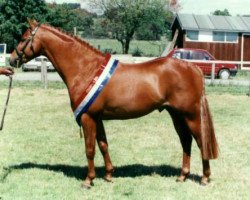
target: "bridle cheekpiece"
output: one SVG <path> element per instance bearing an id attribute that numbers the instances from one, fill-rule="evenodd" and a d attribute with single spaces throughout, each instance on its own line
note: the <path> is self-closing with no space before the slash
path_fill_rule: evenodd
<path id="1" fill-rule="evenodd" d="M 40 24 L 38 24 L 35 28 L 31 33 L 31 34 L 28 38 L 24 40 L 25 42 L 24 46 L 23 47 L 20 51 L 16 48 L 15 47 L 15 51 L 18 57 L 18 62 L 19 60 L 18 64 L 21 60 L 22 62 L 23 56 L 24 55 L 25 55 L 24 51 L 25 51 L 30 41 L 31 43 L 31 47 L 30 45 L 31 50 L 33 53 L 34 54 L 35 54 L 34 49 L 32 43 L 33 45 L 33 41 L 36 34 L 40 26 Z"/>

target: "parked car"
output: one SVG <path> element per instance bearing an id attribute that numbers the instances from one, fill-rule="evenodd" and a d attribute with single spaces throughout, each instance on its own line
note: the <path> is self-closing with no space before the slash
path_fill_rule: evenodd
<path id="1" fill-rule="evenodd" d="M 42 60 L 43 58 L 46 63 L 47 69 L 49 71 L 53 71 L 55 70 L 52 64 L 48 59 L 49 58 L 47 58 L 43 56 L 38 56 L 40 57 L 35 58 L 28 62 L 22 65 L 22 71 L 41 71 Z"/>
<path id="2" fill-rule="evenodd" d="M 175 49 L 171 50 L 167 56 L 167 57 L 171 57 L 179 59 L 188 60 L 196 60 L 195 63 L 203 72 L 205 76 L 211 76 L 212 68 L 212 63 L 200 62 L 196 62 L 197 60 L 210 61 L 216 61 L 216 60 L 208 51 L 201 49 L 181 48 L 177 49 Z M 238 69 L 237 65 L 228 63 L 221 61 L 220 63 L 216 63 L 215 66 L 215 77 L 223 79 L 227 79 L 231 76 L 235 76 L 237 73 Z"/>

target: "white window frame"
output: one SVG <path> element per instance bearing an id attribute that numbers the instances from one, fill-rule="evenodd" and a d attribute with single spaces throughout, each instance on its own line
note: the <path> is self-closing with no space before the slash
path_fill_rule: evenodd
<path id="1" fill-rule="evenodd" d="M 239 34 L 236 32 L 229 32 L 213 31 L 196 31 L 198 32 L 198 40 L 191 40 L 191 39 L 187 37 L 187 32 L 190 31 L 195 31 L 197 30 L 186 30 L 185 41 L 188 42 L 202 42 L 219 43 L 238 43 L 239 39 Z M 222 41 L 214 41 L 213 37 L 213 33 L 215 32 L 219 32 L 224 34 L 224 40 Z M 232 33 L 237 35 L 237 36 L 236 40 L 232 41 L 228 41 L 227 38 L 227 33 Z"/>
<path id="2" fill-rule="evenodd" d="M 195 30 L 186 30 L 186 36 L 185 34 L 186 41 L 198 42 L 199 40 L 199 31 Z M 187 34 L 188 36 L 188 32 L 192 32 L 195 33 L 193 32 L 198 33 L 198 35 L 197 40 L 195 40 L 188 38 Z"/>
<path id="3" fill-rule="evenodd" d="M 215 41 L 213 37 L 212 39 L 214 40 L 211 42 L 218 43 L 238 43 L 238 37 L 239 39 L 238 34 L 237 32 L 229 32 L 215 31 L 211 32 L 213 33 L 218 32 L 224 34 L 224 40 L 222 41 Z M 236 40 L 232 41 L 228 41 L 227 38 L 227 34 L 229 33 L 235 33 L 237 36 Z"/>

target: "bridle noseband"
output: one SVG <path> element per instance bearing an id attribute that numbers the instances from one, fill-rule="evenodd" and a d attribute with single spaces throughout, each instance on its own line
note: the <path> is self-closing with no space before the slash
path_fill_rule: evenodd
<path id="1" fill-rule="evenodd" d="M 38 24 L 33 31 L 32 31 L 30 36 L 25 40 L 24 39 L 25 43 L 23 47 L 20 51 L 19 51 L 16 46 L 15 51 L 18 57 L 18 60 L 19 62 L 22 61 L 23 57 L 23 55 L 25 55 L 24 51 L 25 51 L 30 41 L 31 43 L 31 47 L 30 45 L 31 50 L 33 53 L 34 54 L 35 54 L 34 49 L 32 44 L 33 44 L 34 37 L 37 31 L 40 26 L 40 24 Z"/>

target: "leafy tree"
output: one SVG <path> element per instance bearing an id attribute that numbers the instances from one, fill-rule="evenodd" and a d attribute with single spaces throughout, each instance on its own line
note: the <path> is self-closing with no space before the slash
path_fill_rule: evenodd
<path id="1" fill-rule="evenodd" d="M 27 17 L 35 19 L 41 23 L 46 22 L 54 26 L 59 27 L 69 32 L 73 32 L 73 27 L 84 27 L 84 29 L 89 30 L 93 23 L 92 19 L 88 13 L 80 8 L 80 4 L 66 4 L 58 5 L 54 3 L 52 4 L 46 4 L 44 0 L 21 0 L 17 1 L 13 0 L 0 0 L 0 43 L 7 43 L 7 51 L 11 52 L 21 38 L 23 31 L 27 29 Z"/>
<path id="2" fill-rule="evenodd" d="M 163 35 L 167 30 L 166 20 L 167 18 L 167 13 L 161 3 L 156 3 L 152 6 L 147 6 L 145 9 L 144 14 L 144 19 L 142 19 L 141 24 L 141 25 L 136 31 L 136 33 L 137 39 L 148 40 L 159 40 L 162 34 Z"/>
<path id="3" fill-rule="evenodd" d="M 123 53 L 128 53 L 130 42 L 132 40 L 135 33 L 140 27 L 145 26 L 150 26 L 151 30 L 154 30 L 158 35 L 160 31 L 161 33 L 160 27 L 164 27 L 164 22 L 166 11 L 164 10 L 165 4 L 165 0 L 105 0 L 107 1 L 99 0 L 93 0 L 94 3 L 103 9 L 105 18 L 106 18 L 111 31 L 116 39 L 122 44 Z"/>
<path id="4" fill-rule="evenodd" d="M 93 33 L 93 35 L 91 35 L 97 38 L 106 38 L 110 37 L 108 27 L 107 21 L 106 19 L 102 17 L 99 17 L 94 20 Z"/>
<path id="5" fill-rule="evenodd" d="M 22 35 L 22 31 L 26 29 L 27 27 L 27 17 L 32 18 L 34 18 L 42 22 L 45 21 L 46 13 L 47 15 L 48 11 L 46 4 L 44 0 L 21 0 L 17 1 L 11 0 L 4 0 L 0 2 L 0 42 L 1 43 L 7 43 L 7 51 L 9 52 L 13 50 L 14 46 L 16 46 L 17 42 L 20 41 Z"/>
<path id="6" fill-rule="evenodd" d="M 60 4 L 52 3 L 54 4 L 49 4 L 49 8 L 50 12 L 48 14 L 47 18 L 47 22 L 56 27 L 59 27 L 68 32 L 74 33 L 73 32 L 74 27 L 76 27 L 82 29 L 86 35 L 91 34 L 91 26 L 92 28 L 94 22 L 93 21 L 91 14 L 86 11 L 82 9 L 80 9 L 77 5 L 79 4 L 69 4 L 63 3 L 65 4 Z"/>
<path id="7" fill-rule="evenodd" d="M 231 15 L 227 9 L 223 9 L 225 10 L 216 10 L 211 14 L 216 15 L 228 16 L 232 16 Z"/>
<path id="8" fill-rule="evenodd" d="M 78 3 L 69 3 L 67 4 L 70 9 L 80 9 L 81 5 Z"/>
<path id="9" fill-rule="evenodd" d="M 75 14 L 69 5 L 65 3 L 63 4 L 58 4 L 54 3 L 49 5 L 49 11 L 47 18 L 47 22 L 49 22 L 52 26 L 59 27 L 68 32 L 69 32 L 73 33 L 73 29 L 76 25 L 76 23 L 75 19 L 77 18 Z"/>
<path id="10" fill-rule="evenodd" d="M 75 23 L 76 27 L 83 33 L 81 35 L 84 37 L 90 37 L 93 35 L 94 21 L 95 17 L 96 19 L 96 14 L 90 13 L 83 9 L 75 9 L 74 12 L 76 16 L 76 21 L 75 19 L 76 25 Z"/>

